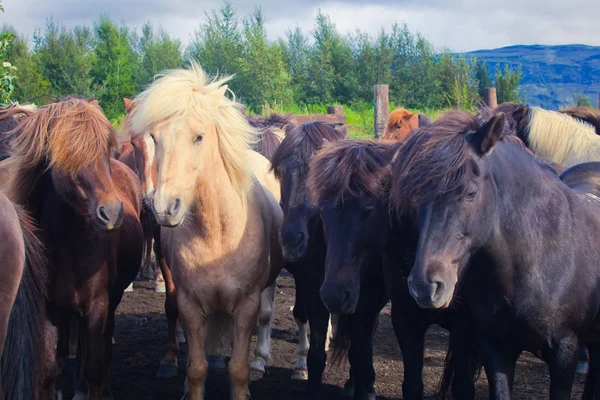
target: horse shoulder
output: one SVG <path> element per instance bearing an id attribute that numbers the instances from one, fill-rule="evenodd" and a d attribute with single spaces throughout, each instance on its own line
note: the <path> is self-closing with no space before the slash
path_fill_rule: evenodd
<path id="1" fill-rule="evenodd" d="M 138 177 L 129 167 L 119 160 L 111 160 L 112 176 L 113 182 L 118 193 L 124 205 L 125 212 L 134 213 L 138 219 L 141 211 L 142 203 L 141 185 Z"/>

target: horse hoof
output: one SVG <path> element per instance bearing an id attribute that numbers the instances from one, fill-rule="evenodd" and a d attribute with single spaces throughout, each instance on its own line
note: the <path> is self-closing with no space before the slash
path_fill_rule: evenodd
<path id="1" fill-rule="evenodd" d="M 164 282 L 156 282 L 155 285 L 154 291 L 157 293 L 166 293 L 166 286 Z"/>
<path id="2" fill-rule="evenodd" d="M 76 391 L 75 395 L 73 398 L 73 400 L 87 400 L 88 396 L 87 397 L 87 393 L 80 391 Z"/>
<path id="3" fill-rule="evenodd" d="M 158 372 L 156 376 L 158 378 L 169 378 L 177 376 L 178 372 L 178 368 L 177 365 L 171 364 L 161 364 L 159 368 Z"/>
<path id="4" fill-rule="evenodd" d="M 576 370 L 576 373 L 581 374 L 587 374 L 588 372 L 588 363 L 586 362 L 578 362 Z"/>
<path id="5" fill-rule="evenodd" d="M 308 380 L 308 370 L 305 368 L 300 368 L 298 369 L 294 369 L 292 373 L 291 378 L 293 380 L 304 381 Z"/>
<path id="6" fill-rule="evenodd" d="M 178 331 L 177 334 L 177 340 L 179 344 L 183 344 L 186 343 L 186 339 L 183 331 Z"/>
<path id="7" fill-rule="evenodd" d="M 341 397 L 350 398 L 352 398 L 354 395 L 354 388 L 352 387 L 344 387 L 341 392 Z"/>
<path id="8" fill-rule="evenodd" d="M 267 371 L 252 368 L 250 372 L 250 378 L 252 382 L 261 380 L 264 376 L 266 372 Z"/>
<path id="9" fill-rule="evenodd" d="M 132 292 L 133 290 L 133 281 L 125 290 L 125 292 Z"/>

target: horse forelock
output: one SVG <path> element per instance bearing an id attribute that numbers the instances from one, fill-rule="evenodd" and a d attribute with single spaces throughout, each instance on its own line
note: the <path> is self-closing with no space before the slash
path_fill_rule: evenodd
<path id="1" fill-rule="evenodd" d="M 308 183 L 313 202 L 318 203 L 326 201 L 335 203 L 342 202 L 349 196 L 358 198 L 371 197 L 379 198 L 386 191 L 390 173 L 391 159 L 383 155 L 393 147 L 397 148 L 400 144 L 396 142 L 392 142 L 361 140 L 351 140 L 331 143 L 318 152 L 311 162 L 311 167 L 309 173 Z"/>
<path id="2" fill-rule="evenodd" d="M 233 77 L 229 76 L 209 78 L 197 63 L 192 61 L 187 68 L 167 71 L 159 75 L 155 81 L 134 100 L 140 104 L 139 109 L 131 118 L 131 129 L 135 132 L 149 131 L 158 124 L 169 125 L 182 123 L 190 118 L 210 122 L 214 125 L 218 141 L 218 149 L 228 175 L 233 185 L 243 196 L 251 190 L 252 174 L 247 161 L 247 150 L 252 149 L 258 139 L 256 130 L 249 123 L 241 111 L 242 106 L 233 99 L 227 98 L 224 93 L 228 91 L 226 83 Z"/>
<path id="3" fill-rule="evenodd" d="M 290 131 L 286 131 L 286 135 L 273 155 L 271 163 L 271 168 L 280 179 L 280 168 L 285 165 L 298 167 L 306 169 L 312 157 L 318 150 L 322 148 L 325 142 L 334 142 L 346 138 L 346 132 L 340 131 L 325 123 L 319 122 L 312 122 L 295 128 Z"/>
<path id="4" fill-rule="evenodd" d="M 464 135 L 475 131 L 480 125 L 478 119 L 466 111 L 455 111 L 447 114 L 432 124 L 417 130 L 407 138 L 404 144 L 397 152 L 392 168 L 393 179 L 390 199 L 392 207 L 400 213 L 407 212 L 420 204 L 429 202 L 444 195 L 451 193 L 458 197 L 467 193 L 467 185 L 472 175 L 472 168 L 469 158 L 468 145 Z"/>

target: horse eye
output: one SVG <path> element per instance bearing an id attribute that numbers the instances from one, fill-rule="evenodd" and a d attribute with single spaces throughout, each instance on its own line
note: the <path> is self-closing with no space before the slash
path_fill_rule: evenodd
<path id="1" fill-rule="evenodd" d="M 195 145 L 196 144 L 201 142 L 203 138 L 203 136 L 202 135 L 198 135 L 194 140 Z"/>
<path id="2" fill-rule="evenodd" d="M 478 189 L 475 189 L 463 198 L 465 200 L 469 201 L 474 199 L 477 195 L 479 191 Z"/>

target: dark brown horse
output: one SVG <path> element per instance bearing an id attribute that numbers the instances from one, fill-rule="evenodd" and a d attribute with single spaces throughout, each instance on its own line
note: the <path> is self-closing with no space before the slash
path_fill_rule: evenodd
<path id="1" fill-rule="evenodd" d="M 304 297 L 295 304 L 304 304 L 311 331 L 307 363 L 308 373 L 307 398 L 314 399 L 319 398 L 323 373 L 326 361 L 325 347 L 330 313 L 321 299 L 319 288 L 324 279 L 326 248 L 323 230 L 318 211 L 311 200 L 307 182 L 311 159 L 324 144 L 345 139 L 345 133 L 326 124 L 315 122 L 298 127 L 287 133 L 272 159 L 272 166 L 281 184 L 281 204 L 284 211 L 284 218 L 280 233 L 280 239 L 284 256 L 295 263 L 294 275 L 297 295 Z M 349 356 L 351 365 L 350 378 L 345 386 L 344 395 L 357 399 L 374 398 L 374 373 L 372 361 L 372 341 L 372 336 L 377 315 L 385 302 L 381 297 L 384 293 L 379 292 L 363 297 L 355 316 L 340 316 L 334 343 L 334 359 L 340 359 L 351 337 L 351 346 Z M 294 314 L 300 327 L 298 311 L 295 307 Z M 335 313 L 340 310 L 330 310 Z"/>
<path id="2" fill-rule="evenodd" d="M 422 308 L 444 308 L 451 304 L 459 284 L 463 300 L 468 303 L 476 324 L 481 354 L 488 378 L 491 398 L 510 399 L 516 361 L 522 351 L 526 350 L 542 358 L 550 368 L 550 398 L 569 400 L 577 362 L 578 343 L 582 341 L 592 347 L 590 364 L 596 366 L 595 347 L 600 341 L 598 330 L 600 326 L 600 249 L 589 242 L 600 235 L 600 203 L 586 200 L 562 182 L 546 164 L 523 149 L 523 145 L 504 137 L 505 117 L 499 114 L 482 123 L 468 113 L 456 112 L 447 116 L 412 136 L 399 151 L 393 167 L 392 201 L 397 210 L 417 215 L 419 238 L 414 265 L 408 279 L 409 291 Z"/>
<path id="3" fill-rule="evenodd" d="M 98 106 L 81 99 L 75 98 L 42 107 L 21 121 L 15 131 L 19 132 L 13 143 L 13 154 L 11 158 L 17 167 L 9 192 L 10 198 L 30 211 L 38 225 L 48 258 L 49 285 L 45 337 L 47 355 L 44 399 L 54 399 L 57 363 L 68 354 L 69 319 L 74 316 L 78 320 L 82 378 L 79 383 L 76 398 L 101 399 L 102 395 L 110 395 L 110 368 L 114 314 L 124 291 L 137 274 L 142 256 L 142 231 L 139 218 L 141 205 L 139 181 L 133 172 L 123 164 L 113 159 L 116 149 L 116 133 Z M 12 115 L 12 110 L 2 115 Z"/>
<path id="4" fill-rule="evenodd" d="M 454 397 L 458 399 L 472 399 L 474 395 L 473 377 L 478 369 L 472 346 L 472 331 L 467 310 L 459 304 L 448 310 L 426 310 L 419 308 L 409 293 L 406 280 L 411 268 L 418 237 L 415 225 L 411 218 L 405 217 L 401 221 L 390 217 L 388 199 L 390 174 L 392 159 L 402 144 L 382 141 L 351 140 L 333 143 L 317 154 L 310 165 L 309 184 L 313 199 L 319 210 L 326 234 L 327 252 L 325 267 L 325 279 L 321 287 L 321 297 L 327 306 L 349 311 L 354 308 L 363 292 L 387 292 L 392 302 L 392 323 L 403 355 L 404 367 L 403 399 L 421 399 L 423 395 L 423 366 L 425 333 L 430 324 L 438 324 L 450 331 L 450 349 L 447 360 L 448 373 L 454 371 L 453 388 Z M 442 394 L 448 389 L 452 376 L 447 376 L 443 381 Z"/>
<path id="5" fill-rule="evenodd" d="M 33 221 L 21 210 L 15 207 L 4 195 L 0 193 L 0 236 L 2 240 L 0 244 L 1 263 L 0 274 L 0 347 L 1 351 L 0 372 L 0 400 L 39 399 L 43 372 L 44 354 L 43 350 L 47 276 L 43 248 L 36 235 Z"/>

